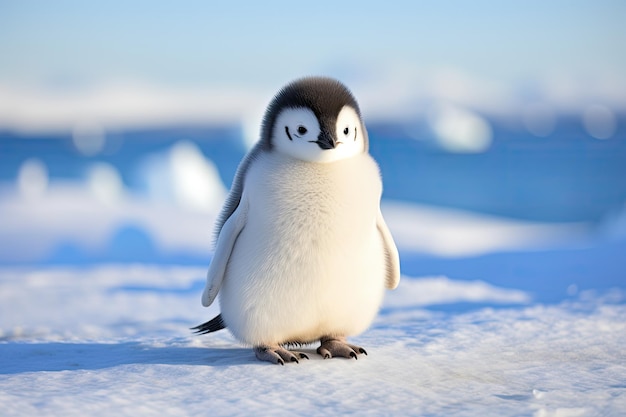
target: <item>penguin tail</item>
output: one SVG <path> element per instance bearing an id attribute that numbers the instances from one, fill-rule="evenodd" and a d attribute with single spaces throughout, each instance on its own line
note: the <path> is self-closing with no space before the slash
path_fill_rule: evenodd
<path id="1" fill-rule="evenodd" d="M 217 316 L 210 320 L 190 329 L 194 331 L 195 335 L 196 334 L 200 335 L 218 331 L 226 328 L 226 325 L 222 319 L 221 313 Z"/>

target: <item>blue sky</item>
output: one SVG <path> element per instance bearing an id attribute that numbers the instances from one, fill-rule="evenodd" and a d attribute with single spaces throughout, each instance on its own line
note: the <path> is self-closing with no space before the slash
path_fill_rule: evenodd
<path id="1" fill-rule="evenodd" d="M 392 68 L 402 67 L 417 71 L 452 68 L 477 77 L 508 82 L 523 82 L 527 79 L 557 74 L 592 77 L 626 75 L 626 2 L 605 0 L 583 1 L 536 1 L 514 2 L 472 1 L 340 2 L 326 1 L 304 2 L 273 1 L 257 2 L 233 1 L 130 2 L 115 0 L 104 2 L 65 1 L 0 1 L 0 83 L 51 86 L 99 83 L 122 79 L 177 86 L 228 84 L 244 85 L 281 84 L 294 77 L 316 73 L 366 80 Z"/>

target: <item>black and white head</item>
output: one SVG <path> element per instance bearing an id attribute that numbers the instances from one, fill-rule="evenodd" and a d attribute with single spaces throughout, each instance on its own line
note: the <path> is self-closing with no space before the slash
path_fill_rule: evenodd
<path id="1" fill-rule="evenodd" d="M 348 158 L 368 151 L 368 138 L 365 126 L 361 119 L 359 107 L 351 92 L 341 83 L 331 78 L 317 77 L 307 77 L 292 82 L 279 91 L 268 107 L 263 122 L 261 134 L 261 145 L 264 149 L 280 152 L 304 161 L 326 163 Z"/>

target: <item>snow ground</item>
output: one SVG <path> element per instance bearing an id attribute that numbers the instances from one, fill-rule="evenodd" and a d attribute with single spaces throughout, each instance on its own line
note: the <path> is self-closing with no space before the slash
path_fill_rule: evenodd
<path id="1" fill-rule="evenodd" d="M 555 305 L 532 304 L 525 292 L 492 286 L 483 282 L 463 282 L 441 277 L 404 277 L 398 290 L 388 293 L 384 308 L 371 329 L 353 340 L 367 348 L 369 355 L 356 361 L 340 359 L 323 360 L 310 349 L 310 360 L 282 367 L 256 361 L 251 350 L 239 344 L 225 331 L 206 336 L 193 336 L 187 329 L 218 311 L 201 307 L 199 301 L 205 268 L 128 265 L 106 265 L 81 268 L 63 267 L 42 268 L 8 267 L 0 269 L 0 406 L 3 416 L 46 415 L 160 415 L 514 415 L 559 416 L 622 415 L 626 409 L 626 316 L 625 293 L 618 289 L 603 293 L 590 291 Z M 491 302 L 493 306 L 461 312 L 429 311 L 429 304 L 462 302 Z"/>

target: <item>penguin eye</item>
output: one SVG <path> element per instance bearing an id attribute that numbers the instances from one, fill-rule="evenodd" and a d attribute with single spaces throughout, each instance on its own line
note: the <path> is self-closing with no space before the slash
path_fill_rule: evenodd
<path id="1" fill-rule="evenodd" d="M 301 125 L 297 127 L 297 130 L 298 134 L 303 135 L 307 133 L 307 128 Z"/>
<path id="2" fill-rule="evenodd" d="M 343 132 L 344 136 L 348 137 L 348 134 L 349 136 L 351 130 L 349 126 L 346 126 L 343 130 Z M 354 132 L 354 136 L 353 138 L 356 142 L 356 139 L 357 131 L 355 127 Z"/>

